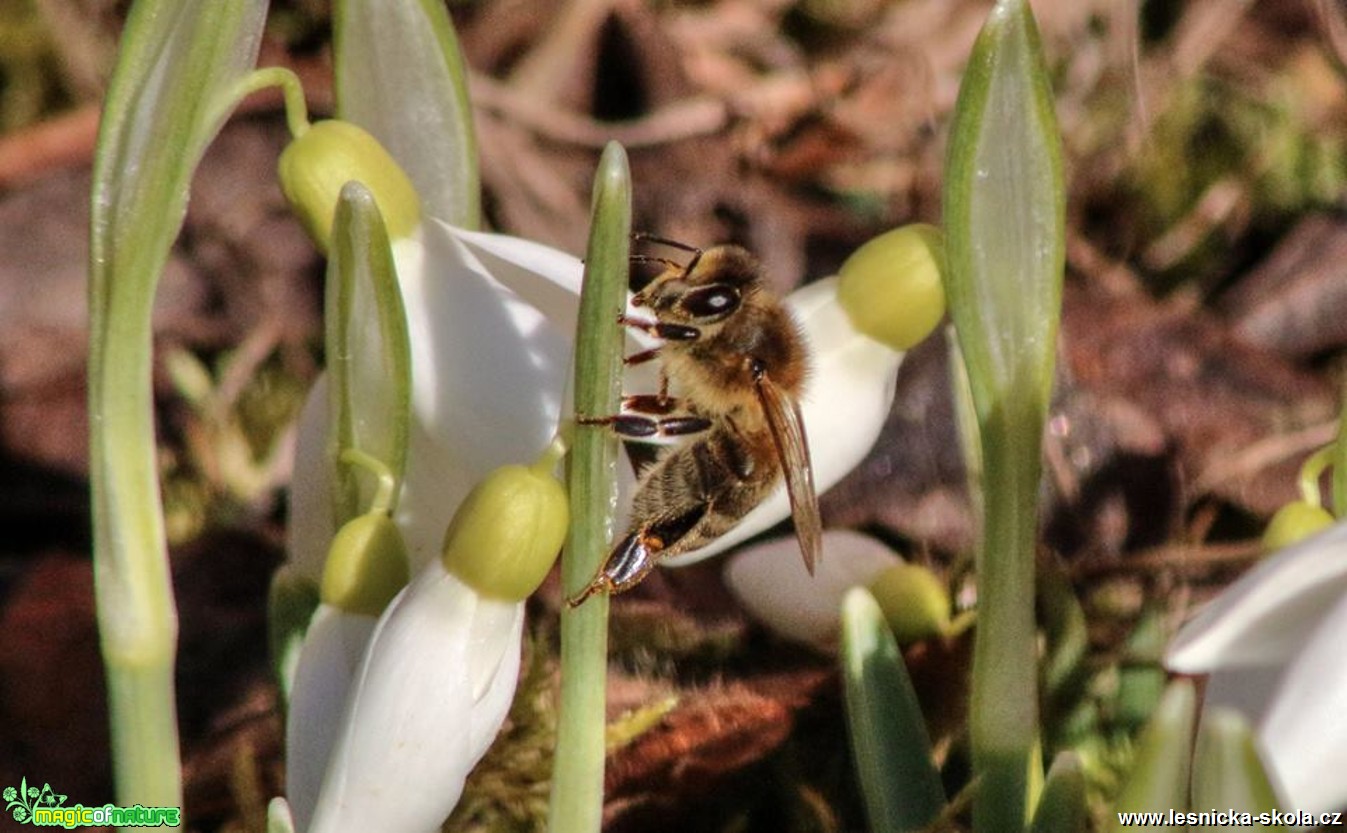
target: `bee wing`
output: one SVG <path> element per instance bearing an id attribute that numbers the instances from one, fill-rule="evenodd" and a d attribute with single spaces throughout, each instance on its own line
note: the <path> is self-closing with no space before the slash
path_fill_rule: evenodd
<path id="1" fill-rule="evenodd" d="M 802 417 L 798 402 L 764 374 L 757 380 L 757 391 L 767 419 L 784 473 L 798 539 L 807 570 L 812 574 L 821 554 L 821 538 L 822 526 L 814 482 L 809 450 Z"/>

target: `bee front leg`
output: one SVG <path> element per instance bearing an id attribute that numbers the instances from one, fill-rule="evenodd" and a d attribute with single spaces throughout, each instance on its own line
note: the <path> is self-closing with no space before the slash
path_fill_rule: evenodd
<path id="1" fill-rule="evenodd" d="M 630 316 L 623 314 L 618 317 L 619 324 L 644 332 L 649 335 L 669 341 L 691 341 L 700 338 L 702 332 L 695 327 Z"/>

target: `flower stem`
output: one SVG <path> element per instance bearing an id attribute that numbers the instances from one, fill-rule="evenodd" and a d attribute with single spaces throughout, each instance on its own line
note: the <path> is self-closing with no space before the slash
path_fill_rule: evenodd
<path id="1" fill-rule="evenodd" d="M 1037 495 L 1040 468 L 1040 444 L 1026 441 L 1031 435 L 1025 427 L 1043 424 L 1040 413 L 1012 414 L 1009 407 L 992 412 L 982 425 L 984 479 L 984 534 L 977 560 L 980 593 L 973 665 L 970 723 L 975 765 L 981 779 L 975 806 L 990 809 L 991 822 L 984 815 L 975 826 L 980 831 L 996 829 L 998 824 L 1022 824 L 1027 798 L 1029 755 L 1037 734 L 1037 665 L 1034 611 L 1034 577 Z"/>
<path id="2" fill-rule="evenodd" d="M 393 501 L 398 484 L 398 478 L 384 462 L 356 448 L 348 448 L 341 451 L 339 459 L 342 463 L 359 466 L 374 475 L 377 483 L 368 511 L 389 515 L 395 507 Z"/>
<path id="3" fill-rule="evenodd" d="M 229 97 L 231 101 L 236 102 L 255 92 L 274 86 L 281 90 L 284 100 L 287 123 L 292 138 L 299 138 L 310 128 L 307 106 L 301 81 L 293 71 L 283 67 L 269 67 L 255 70 L 240 80 Z"/>
<path id="4" fill-rule="evenodd" d="M 1337 452 L 1336 445 L 1329 445 L 1319 450 L 1306 459 L 1299 472 L 1297 485 L 1303 501 L 1311 506 L 1318 507 L 1322 506 L 1322 500 L 1319 482 L 1325 470 L 1334 463 L 1334 456 Z"/>
<path id="5" fill-rule="evenodd" d="M 177 627 L 159 491 L 152 393 L 152 314 L 154 291 L 183 216 L 191 176 L 205 148 L 235 103 L 229 92 L 254 66 L 266 10 L 264 1 L 193 4 L 143 0 L 133 6 L 104 105 L 94 165 L 91 206 L 89 280 L 90 339 L 89 388 L 91 498 L 93 519 L 95 594 L 102 651 L 107 673 L 112 757 L 120 805 L 182 806 L 182 792 L 173 682 Z"/>
<path id="6" fill-rule="evenodd" d="M 602 817 L 608 598 L 600 593 L 576 608 L 564 607 L 561 616 L 561 684 L 558 733 L 549 812 L 549 830 L 553 833 L 583 833 L 600 830 Z M 618 318 L 625 306 L 631 219 L 630 177 L 625 150 L 611 142 L 604 152 L 595 178 L 591 231 L 587 251 L 576 344 L 574 396 L 576 413 L 589 416 L 616 413 L 620 393 L 623 338 Z M 567 471 L 572 513 L 569 537 L 562 559 L 563 587 L 568 597 L 587 585 L 600 565 L 612 537 L 616 499 L 617 439 L 601 426 L 577 425 Z"/>

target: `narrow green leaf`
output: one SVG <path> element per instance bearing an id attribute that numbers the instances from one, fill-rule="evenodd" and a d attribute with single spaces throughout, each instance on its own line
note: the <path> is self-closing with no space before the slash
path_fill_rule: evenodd
<path id="1" fill-rule="evenodd" d="M 1170 685 L 1139 742 L 1131 774 L 1115 805 L 1116 813 L 1185 811 L 1188 807 L 1190 758 L 1196 707 L 1196 698 L 1192 683 L 1180 680 Z M 1116 814 L 1111 820 L 1110 830 L 1168 830 L 1167 825 L 1123 828 Z"/>
<path id="2" fill-rule="evenodd" d="M 1060 145 L 1047 76 L 1034 20 L 1026 0 L 1000 0 L 992 10 L 973 50 L 954 113 L 944 191 L 949 306 L 967 368 L 983 451 L 983 542 L 978 552 L 979 604 L 970 726 L 974 766 L 979 785 L 974 808 L 976 830 L 1004 830 L 1024 824 L 1030 759 L 1037 732 L 1036 637 L 1034 622 L 1034 570 L 1041 436 L 1052 381 L 1064 262 L 1064 192 Z"/>
<path id="3" fill-rule="evenodd" d="M 841 618 L 841 655 L 845 695 L 852 748 L 872 833 L 893 833 L 924 828 L 937 818 L 946 802 L 939 775 L 934 764 L 924 719 L 899 648 L 877 602 L 864 588 L 852 588 L 843 599 Z"/>
<path id="4" fill-rule="evenodd" d="M 617 413 L 621 388 L 623 333 L 617 319 L 625 307 L 629 268 L 631 212 L 631 180 L 626 153 L 620 145 L 611 142 L 605 149 L 595 176 L 591 223 L 576 338 L 574 404 L 577 415 L 599 416 Z M 549 830 L 558 833 L 587 833 L 600 830 L 602 820 L 608 597 L 597 593 L 577 608 L 563 608 L 561 619 L 561 685 L 557 742 L 549 812 Z M 617 501 L 616 468 L 619 458 L 616 438 L 601 426 L 577 425 L 568 464 L 568 481 L 572 514 L 568 541 L 562 556 L 562 583 L 568 598 L 587 585 L 601 565 L 613 536 Z"/>
<path id="5" fill-rule="evenodd" d="M 1063 752 L 1056 756 L 1047 774 L 1042 791 L 1029 828 L 1030 833 L 1076 833 L 1087 828 L 1086 784 L 1082 760 L 1073 752 Z"/>
<path id="6" fill-rule="evenodd" d="M 290 567 L 284 566 L 272 576 L 267 606 L 269 654 L 283 700 L 288 703 L 293 678 L 304 636 L 320 600 L 318 588 L 312 580 Z"/>
<path id="7" fill-rule="evenodd" d="M 1044 688 L 1043 699 L 1050 709 L 1068 709 L 1085 697 L 1085 688 L 1092 670 L 1087 662 L 1089 638 L 1085 613 L 1066 575 L 1054 565 L 1041 570 L 1039 576 L 1038 605 L 1047 641 L 1042 676 Z"/>
<path id="8" fill-rule="evenodd" d="M 1335 515 L 1339 518 L 1347 517 L 1347 384 L 1343 389 L 1338 432 L 1332 451 L 1331 485 L 1332 507 Z"/>
<path id="9" fill-rule="evenodd" d="M 329 375 L 329 459 L 335 473 L 335 528 L 369 509 L 378 483 L 362 468 L 339 463 L 338 456 L 352 448 L 383 463 L 399 484 L 405 469 L 410 419 L 411 363 L 406 317 L 387 232 L 373 194 L 362 183 L 350 182 L 343 187 L 335 214 L 328 266 L 325 320 Z M 395 509 L 399 491 L 395 489 L 389 511 Z"/>
<path id="10" fill-rule="evenodd" d="M 1126 642 L 1125 653 L 1119 675 L 1117 702 L 1117 719 L 1130 730 L 1140 728 L 1154 711 L 1165 690 L 1167 674 L 1161 664 L 1169 636 L 1166 624 L 1167 614 L 1162 603 L 1147 605 Z"/>
<path id="11" fill-rule="evenodd" d="M 454 29 L 441 0 L 338 0 L 334 7 L 334 66 L 338 116 L 364 127 L 382 143 L 412 179 L 421 197 L 424 212 L 461 228 L 474 229 L 480 225 L 480 189 L 476 143 L 467 84 L 467 71 Z"/>
<path id="12" fill-rule="evenodd" d="M 176 0 L 141 0 L 132 9 L 104 107 L 94 164 L 91 204 L 89 301 L 90 315 L 89 401 L 96 594 L 103 655 L 107 666 L 113 754 L 119 804 L 182 806 L 173 676 L 176 618 L 169 578 L 157 468 L 151 388 L 151 314 L 155 288 L 184 215 L 190 178 L 206 147 L 235 102 L 236 88 L 255 62 L 267 6 L 262 0 L 183 3 Z"/>
<path id="13" fill-rule="evenodd" d="M 293 833 L 294 828 L 290 810 L 288 804 L 283 797 L 275 797 L 268 803 L 267 812 L 267 833 Z"/>
<path id="14" fill-rule="evenodd" d="M 1262 812 L 1288 808 L 1288 804 L 1280 801 L 1258 753 L 1256 743 L 1248 724 L 1238 712 L 1223 707 L 1204 710 L 1194 754 L 1191 807 L 1197 811 L 1216 809 L 1223 811 L 1249 812 L 1256 816 Z M 1284 824 L 1259 827 L 1265 830 L 1285 830 Z M 1218 829 L 1213 824 L 1193 829 L 1205 831 Z"/>

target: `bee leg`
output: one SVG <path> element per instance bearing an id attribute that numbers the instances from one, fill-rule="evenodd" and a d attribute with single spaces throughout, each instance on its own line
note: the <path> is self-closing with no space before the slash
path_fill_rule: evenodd
<path id="1" fill-rule="evenodd" d="M 629 395 L 623 398 L 621 408 L 625 412 L 629 411 L 649 415 L 666 416 L 680 410 L 688 411 L 682 401 L 669 395 L 665 392 L 657 395 L 643 394 Z"/>
<path id="2" fill-rule="evenodd" d="M 595 593 L 615 594 L 629 590 L 645 578 L 655 566 L 665 549 L 683 537 L 701 521 L 709 509 L 709 504 L 703 503 L 694 506 L 683 514 L 641 526 L 628 534 L 616 544 L 594 579 L 567 602 L 570 607 L 576 607 Z"/>
<path id="3" fill-rule="evenodd" d="M 611 427 L 615 433 L 624 438 L 640 439 L 654 437 L 666 437 L 683 436 L 700 433 L 709 429 L 713 423 L 706 418 L 694 416 L 679 416 L 658 418 L 634 413 L 622 413 L 604 417 L 576 417 L 576 423 L 583 425 L 601 425 Z"/>
<path id="4" fill-rule="evenodd" d="M 695 327 L 623 315 L 619 315 L 618 320 L 620 324 L 642 331 L 655 337 L 670 341 L 691 341 L 700 338 L 701 334 L 699 329 Z"/>
<path id="5" fill-rule="evenodd" d="M 662 542 L 642 530 L 623 538 L 614 548 L 594 579 L 581 591 L 566 601 L 573 609 L 596 593 L 612 594 L 620 592 L 634 585 L 644 578 L 655 565 Z"/>
<path id="6" fill-rule="evenodd" d="M 625 366 L 630 366 L 642 364 L 658 358 L 659 352 L 659 348 L 653 348 L 625 357 L 623 361 Z"/>

